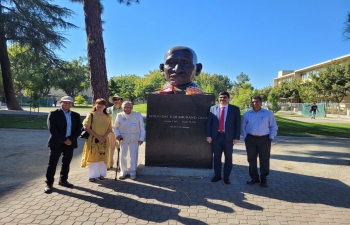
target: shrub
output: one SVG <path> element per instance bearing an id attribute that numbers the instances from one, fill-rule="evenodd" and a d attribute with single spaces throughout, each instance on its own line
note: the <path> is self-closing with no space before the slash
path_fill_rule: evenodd
<path id="1" fill-rule="evenodd" d="M 85 99 L 82 95 L 79 95 L 75 97 L 75 103 L 74 104 L 78 106 L 82 106 L 87 105 L 87 101 Z"/>
<path id="2" fill-rule="evenodd" d="M 268 109 L 274 113 L 279 112 L 277 111 L 281 110 L 281 108 L 277 103 L 273 103 L 271 107 L 269 106 L 268 105 Z"/>

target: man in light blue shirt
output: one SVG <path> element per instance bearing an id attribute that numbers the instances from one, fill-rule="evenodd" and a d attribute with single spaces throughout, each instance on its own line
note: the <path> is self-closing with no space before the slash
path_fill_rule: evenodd
<path id="1" fill-rule="evenodd" d="M 271 142 L 277 134 L 278 129 L 275 118 L 272 112 L 262 108 L 262 101 L 260 96 L 254 96 L 251 100 L 251 104 L 253 109 L 246 112 L 243 117 L 242 124 L 242 134 L 244 138 L 246 147 L 248 163 L 249 163 L 249 174 L 252 180 L 245 182 L 249 185 L 252 185 L 259 182 L 261 187 L 267 187 L 268 185 L 266 177 L 269 175 L 270 165 L 270 160 Z M 260 173 L 260 180 L 257 166 L 257 158 L 259 155 Z"/>

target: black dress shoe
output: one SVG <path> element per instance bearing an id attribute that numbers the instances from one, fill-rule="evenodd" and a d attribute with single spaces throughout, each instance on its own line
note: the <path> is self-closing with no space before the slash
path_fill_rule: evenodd
<path id="1" fill-rule="evenodd" d="M 224 183 L 227 184 L 231 184 L 230 179 L 228 178 L 224 178 Z"/>
<path id="2" fill-rule="evenodd" d="M 263 187 L 268 187 L 267 179 L 261 179 L 260 186 Z"/>
<path id="3" fill-rule="evenodd" d="M 212 178 L 211 181 L 212 182 L 217 182 L 223 178 L 219 177 L 216 177 L 216 176 Z"/>
<path id="4" fill-rule="evenodd" d="M 74 185 L 70 183 L 67 181 L 59 181 L 59 185 L 70 188 L 74 186 Z"/>
<path id="5" fill-rule="evenodd" d="M 256 183 L 260 183 L 260 179 L 258 178 L 255 178 L 251 179 L 252 180 L 246 182 L 246 184 L 251 185 L 255 184 Z"/>
<path id="6" fill-rule="evenodd" d="M 44 190 L 45 193 L 51 193 L 53 188 L 53 185 L 47 185 Z"/>

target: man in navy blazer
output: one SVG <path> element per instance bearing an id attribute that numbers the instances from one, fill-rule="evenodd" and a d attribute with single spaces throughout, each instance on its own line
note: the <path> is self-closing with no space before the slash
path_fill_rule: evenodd
<path id="1" fill-rule="evenodd" d="M 230 96 L 228 92 L 220 92 L 218 100 L 219 104 L 212 106 L 209 113 L 207 122 L 206 131 L 207 142 L 211 143 L 214 156 L 214 169 L 215 175 L 211 181 L 216 182 L 222 179 L 221 176 L 222 163 L 221 162 L 222 152 L 224 152 L 225 157 L 224 172 L 223 170 L 224 182 L 226 184 L 230 184 L 230 180 L 229 178 L 232 168 L 232 153 L 233 145 L 238 143 L 240 139 L 240 126 L 241 120 L 240 111 L 238 107 L 229 104 Z"/>
<path id="2" fill-rule="evenodd" d="M 50 134 L 47 146 L 51 148 L 49 162 L 47 169 L 46 178 L 46 186 L 44 190 L 45 193 L 51 193 L 53 188 L 54 177 L 55 175 L 57 164 L 62 153 L 63 156 L 62 159 L 62 168 L 61 166 L 59 185 L 67 187 L 73 187 L 73 185 L 67 181 L 68 177 L 69 169 L 73 154 L 74 149 L 78 147 L 77 144 L 77 138 L 80 136 L 82 125 L 79 114 L 70 110 L 73 105 L 73 98 L 69 96 L 63 96 L 60 101 L 61 108 L 50 112 L 48 116 L 47 123 Z"/>

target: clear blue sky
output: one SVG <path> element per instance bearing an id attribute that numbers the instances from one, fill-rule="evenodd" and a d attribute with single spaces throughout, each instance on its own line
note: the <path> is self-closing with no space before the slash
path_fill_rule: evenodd
<path id="1" fill-rule="evenodd" d="M 342 56 L 350 53 L 350 40 L 345 42 L 342 35 L 350 6 L 350 0 L 293 0 L 289 1 L 273 0 L 162 0 L 140 0 L 140 4 L 133 4 L 129 6 L 120 4 L 115 0 L 102 0 L 104 11 L 102 18 L 104 22 L 104 41 L 106 50 L 107 72 L 109 77 L 128 74 L 134 74 L 142 76 L 150 70 L 158 69 L 159 63 L 162 63 L 165 52 L 171 47 L 181 45 L 190 47 L 197 53 L 198 62 L 202 63 L 204 72 L 214 73 L 228 76 L 232 81 L 236 81 L 236 76 L 243 72 L 250 77 L 250 81 L 255 88 L 262 88 L 272 84 L 279 70 L 294 70 Z M 78 3 L 72 3 L 68 0 L 60 0 L 55 3 L 73 10 L 77 13 L 70 21 L 81 28 L 67 32 L 68 41 L 65 49 L 58 54 L 64 59 L 69 60 L 87 55 L 86 38 L 83 10 L 82 5 Z"/>

